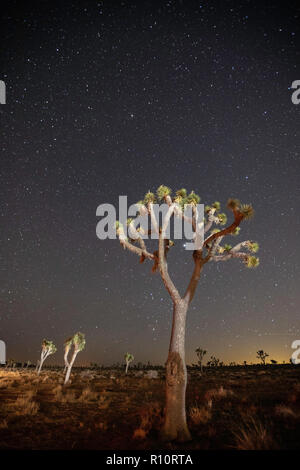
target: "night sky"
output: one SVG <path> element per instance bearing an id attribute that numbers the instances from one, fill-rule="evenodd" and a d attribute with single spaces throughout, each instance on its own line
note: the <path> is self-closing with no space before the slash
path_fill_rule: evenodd
<path id="1" fill-rule="evenodd" d="M 7 343 L 7 357 L 20 361 L 37 360 L 43 337 L 54 340 L 59 350 L 48 363 L 63 363 L 62 342 L 78 330 L 86 334 L 86 350 L 78 356 L 77 364 L 122 362 L 127 350 L 135 355 L 135 362 L 165 363 L 170 337 L 172 304 L 159 275 L 151 274 L 151 263 L 139 264 L 137 257 L 121 248 L 117 240 L 100 241 L 96 236 L 96 207 L 105 202 L 117 205 L 119 195 L 127 195 L 130 204 L 140 200 L 149 189 L 154 191 L 160 184 L 197 191 L 205 205 L 220 200 L 224 210 L 228 197 L 236 197 L 246 203 L 252 203 L 256 211 L 254 219 L 243 223 L 239 238 L 227 239 L 226 244 L 251 239 L 260 242 L 260 267 L 248 270 L 237 260 L 206 265 L 188 314 L 186 342 L 187 363 L 196 362 L 195 349 L 199 346 L 226 362 L 256 361 L 256 351 L 263 348 L 275 360 L 290 360 L 292 340 L 300 339 L 299 244 L 299 119 L 300 107 L 291 102 L 291 83 L 300 78 L 300 12 L 296 2 L 244 1 L 134 1 L 22 2 L 2 2 L 0 79 L 6 81 L 7 105 L 1 105 L 1 279 L 0 338 Z M 177 287 L 183 294 L 193 267 L 192 253 L 184 250 L 181 242 L 177 242 L 169 257 L 169 271 Z"/>

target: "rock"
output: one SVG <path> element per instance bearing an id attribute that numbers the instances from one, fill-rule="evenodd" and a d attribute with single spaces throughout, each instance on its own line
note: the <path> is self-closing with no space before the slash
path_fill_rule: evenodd
<path id="1" fill-rule="evenodd" d="M 153 379 L 157 379 L 158 377 L 158 371 L 156 370 L 148 370 L 146 374 L 145 375 L 146 378 Z"/>
<path id="2" fill-rule="evenodd" d="M 134 376 L 137 377 L 143 377 L 144 374 L 143 371 L 136 371 L 135 373 L 134 371 Z"/>
<path id="3" fill-rule="evenodd" d="M 88 370 L 80 372 L 80 377 L 87 378 L 94 378 L 94 373 L 92 371 Z"/>

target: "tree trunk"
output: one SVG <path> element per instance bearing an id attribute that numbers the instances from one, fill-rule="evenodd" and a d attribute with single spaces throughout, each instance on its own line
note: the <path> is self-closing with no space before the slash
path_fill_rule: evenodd
<path id="1" fill-rule="evenodd" d="M 172 331 L 168 356 L 166 366 L 166 397 L 165 420 L 162 432 L 162 438 L 168 441 L 175 440 L 183 442 L 192 439 L 186 423 L 186 407 L 185 400 L 187 380 L 187 374 L 185 360 L 185 330 L 186 316 L 188 307 L 188 303 L 183 300 L 174 304 L 173 315 Z"/>
<path id="2" fill-rule="evenodd" d="M 44 361 L 41 359 L 40 362 L 39 367 L 37 373 L 39 375 L 41 371 L 42 367 Z"/>
<path id="3" fill-rule="evenodd" d="M 64 384 L 67 384 L 68 380 L 69 382 L 70 375 L 77 353 L 73 353 L 73 356 L 71 361 L 67 367 L 67 370 L 65 378 Z"/>

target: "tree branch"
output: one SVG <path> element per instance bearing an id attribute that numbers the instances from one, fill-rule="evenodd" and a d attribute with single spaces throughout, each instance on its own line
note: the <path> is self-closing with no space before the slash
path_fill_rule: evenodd
<path id="1" fill-rule="evenodd" d="M 218 255 L 211 257 L 209 261 L 216 261 L 214 262 L 222 261 L 226 261 L 230 259 L 235 258 L 242 259 L 240 260 L 246 261 L 249 256 L 247 253 L 241 252 L 237 252 L 237 253 L 229 251 L 226 255 Z"/>
<path id="2" fill-rule="evenodd" d="M 244 217 L 240 212 L 236 211 L 234 211 L 234 222 L 229 226 L 218 232 L 211 235 L 204 241 L 204 246 L 211 242 L 215 239 L 221 237 L 222 237 L 233 232 L 240 224 Z"/>
<path id="3" fill-rule="evenodd" d="M 165 253 L 165 233 L 171 217 L 174 211 L 174 205 L 170 205 L 168 211 L 165 216 L 163 224 L 162 230 L 159 236 L 159 268 L 162 279 L 166 288 L 174 303 L 176 303 L 181 300 L 179 293 L 176 288 L 171 279 L 168 272 L 168 268 Z"/>
<path id="4" fill-rule="evenodd" d="M 190 304 L 194 296 L 197 285 L 200 278 L 200 276 L 203 264 L 202 254 L 203 253 L 199 250 L 193 252 L 194 263 L 195 262 L 193 273 L 188 286 L 185 294 L 183 298 L 186 303 Z"/>

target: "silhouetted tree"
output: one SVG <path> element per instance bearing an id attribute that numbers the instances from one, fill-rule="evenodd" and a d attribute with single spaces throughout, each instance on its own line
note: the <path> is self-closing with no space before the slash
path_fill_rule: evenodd
<path id="1" fill-rule="evenodd" d="M 152 223 L 152 232 L 158 239 L 158 250 L 152 252 L 147 249 L 142 228 L 136 229 L 133 220 L 129 219 L 127 223 L 130 233 L 129 237 L 125 236 L 123 223 L 116 222 L 116 232 L 122 247 L 138 255 L 142 264 L 146 259 L 153 263 L 152 272 L 159 271 L 166 289 L 171 297 L 173 304 L 173 315 L 172 330 L 168 356 L 166 364 L 166 398 L 165 417 L 162 435 L 165 440 L 189 440 L 191 436 L 187 426 L 185 400 L 187 377 L 185 358 L 185 329 L 187 310 L 194 296 L 202 270 L 208 262 L 219 262 L 234 259 L 241 260 L 249 269 L 258 266 L 260 260 L 250 254 L 258 250 L 258 244 L 252 241 L 244 241 L 233 247 L 220 245 L 225 236 L 237 235 L 240 230 L 239 226 L 242 221 L 251 217 L 254 212 L 251 204 L 242 204 L 236 199 L 230 199 L 227 204 L 228 209 L 232 211 L 234 219 L 226 228 L 212 230 L 213 224 L 224 226 L 227 222 L 226 214 L 220 212 L 220 202 L 205 207 L 205 218 L 200 220 L 197 205 L 201 198 L 192 191 L 188 196 L 185 189 L 180 189 L 171 198 L 171 189 L 165 186 L 160 186 L 157 191 L 157 196 L 149 191 L 138 205 L 140 214 L 150 216 Z M 194 269 L 185 293 L 182 297 L 169 276 L 167 261 L 167 256 L 174 243 L 168 239 L 166 233 L 170 220 L 174 217 L 185 220 L 191 224 L 197 248 L 193 252 Z M 165 202 L 168 206 L 168 211 L 163 216 L 161 225 L 157 220 L 153 205 L 157 200 Z M 192 217 L 187 217 L 183 210 L 187 205 L 192 211 Z M 200 228 L 204 228 L 204 240 L 199 236 Z"/>
<path id="2" fill-rule="evenodd" d="M 256 357 L 261 360 L 261 361 L 264 366 L 266 362 L 266 358 L 270 355 L 268 354 L 262 350 L 258 350 L 260 351 L 257 351 L 257 355 Z"/>
<path id="3" fill-rule="evenodd" d="M 277 365 L 277 361 L 273 359 L 271 359 L 270 362 L 275 365 L 276 363 Z"/>
<path id="4" fill-rule="evenodd" d="M 202 374 L 203 366 L 203 359 L 207 352 L 206 350 L 200 348 L 200 347 L 195 350 L 195 351 L 197 355 L 198 359 L 198 364 L 200 367 L 201 372 Z"/>

